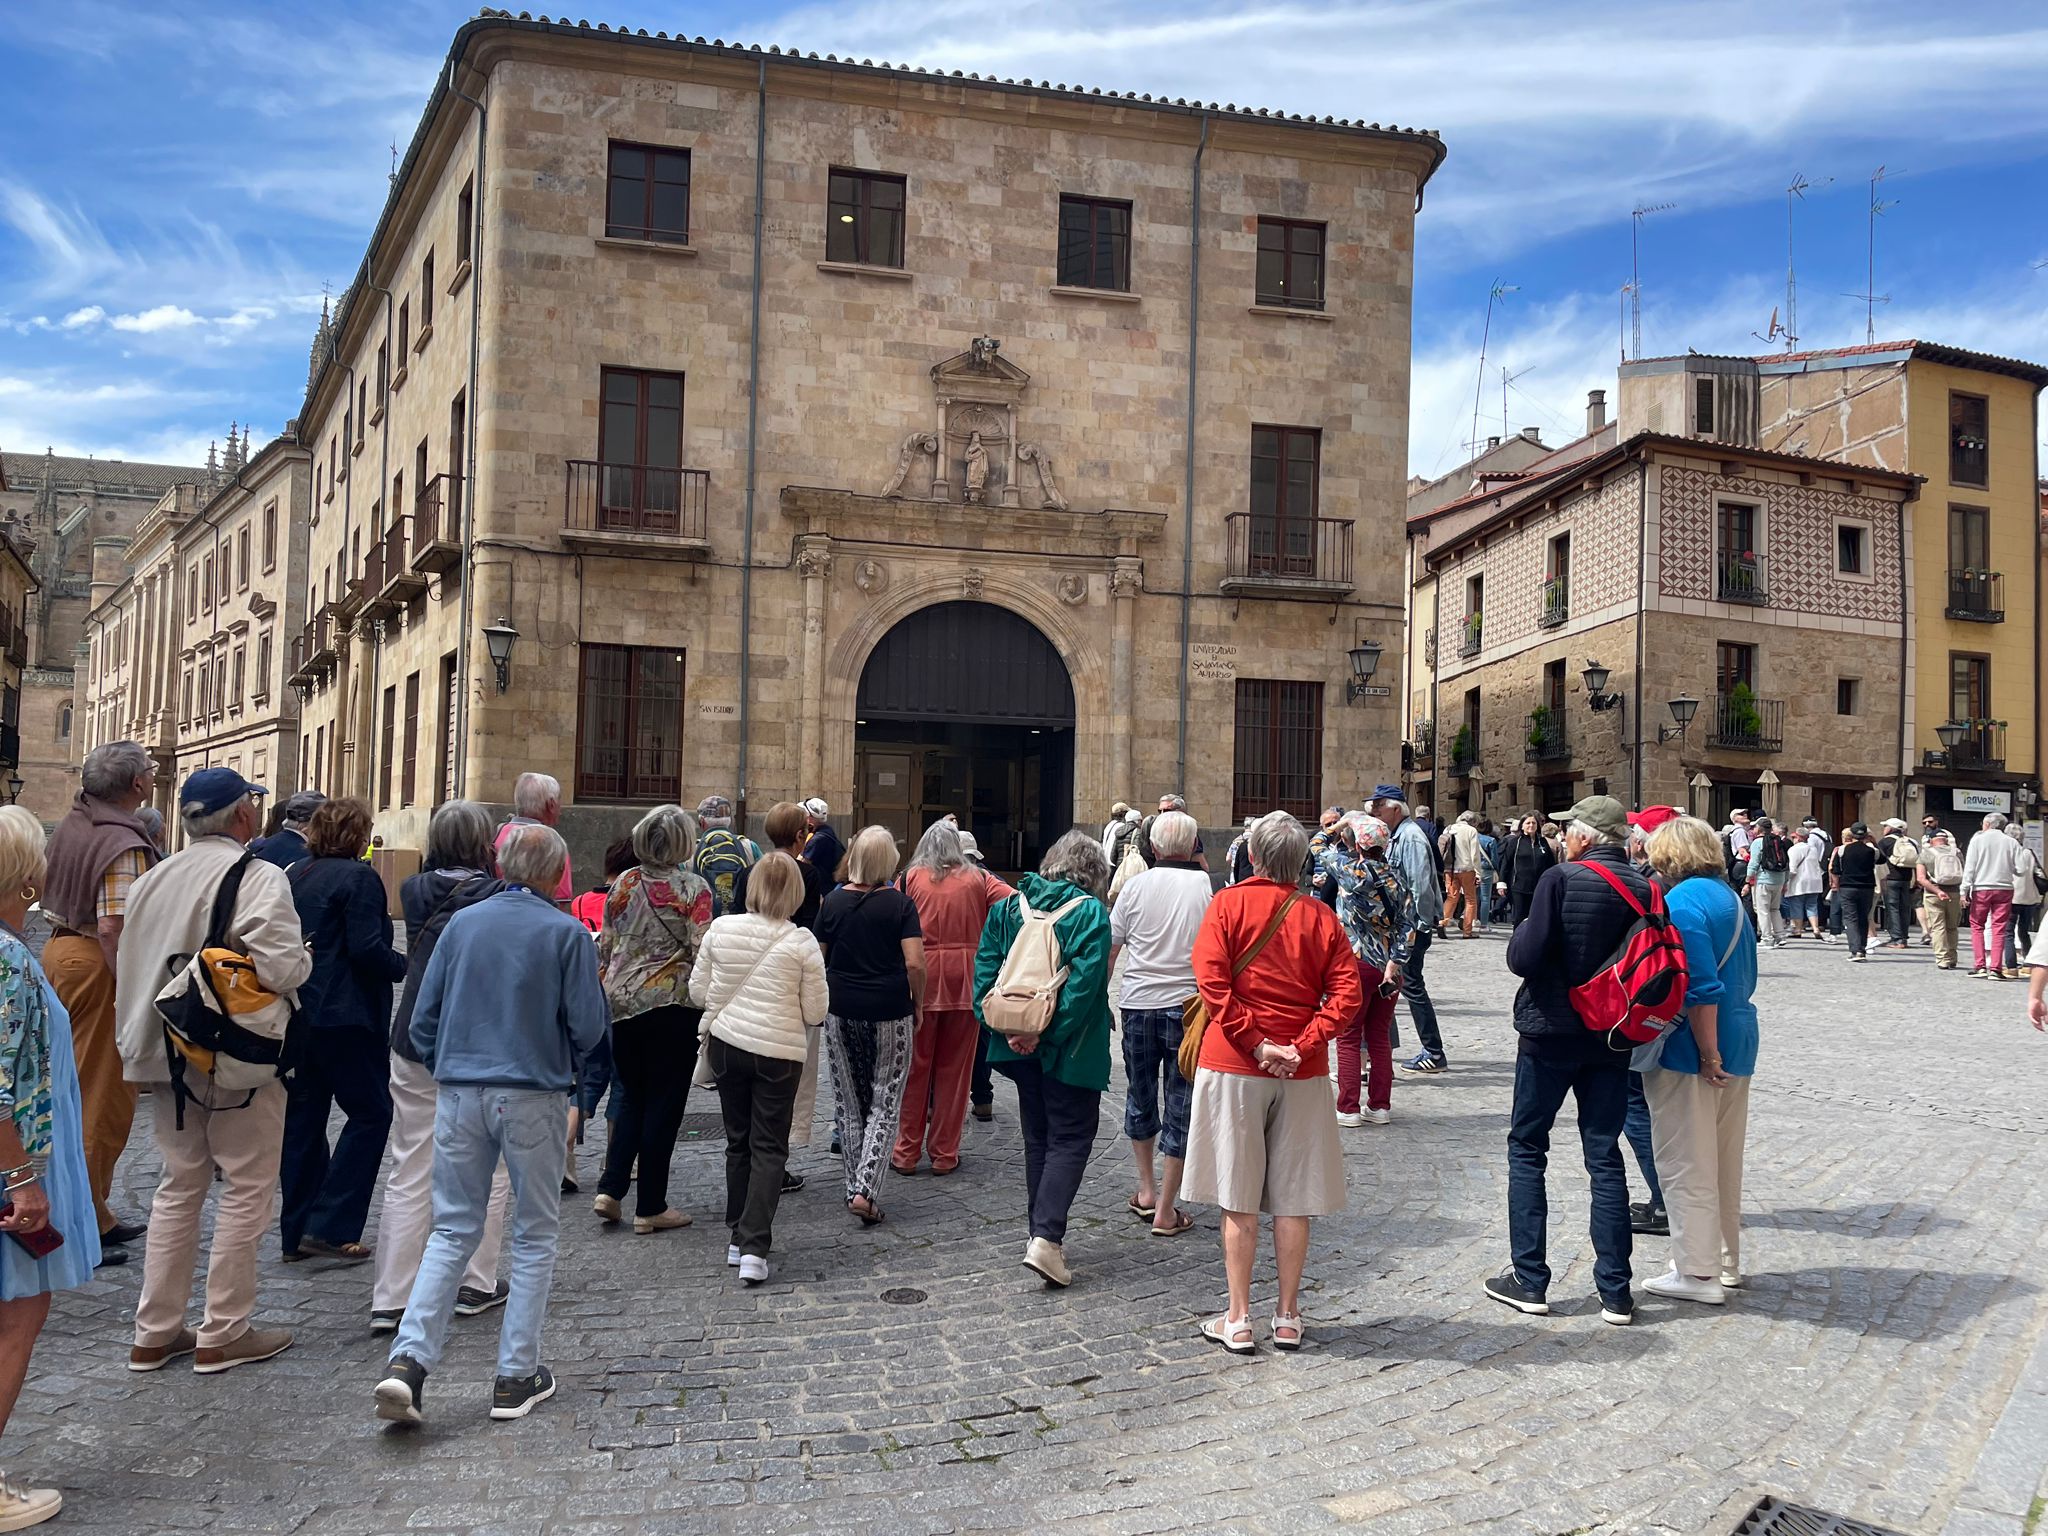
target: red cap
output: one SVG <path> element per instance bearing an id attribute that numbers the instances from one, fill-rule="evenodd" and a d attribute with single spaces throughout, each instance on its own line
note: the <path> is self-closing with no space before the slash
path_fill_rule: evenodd
<path id="1" fill-rule="evenodd" d="M 1651 833 L 1667 822 L 1686 814 L 1675 807 L 1659 805 L 1649 807 L 1642 811 L 1628 814 L 1628 822 L 1646 833 Z"/>

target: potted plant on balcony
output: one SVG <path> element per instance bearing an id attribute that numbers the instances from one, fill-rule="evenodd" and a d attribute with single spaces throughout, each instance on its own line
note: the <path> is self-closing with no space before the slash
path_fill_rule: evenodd
<path id="1" fill-rule="evenodd" d="M 1754 740 L 1761 737 L 1764 723 L 1754 693 L 1749 684 L 1738 681 L 1728 694 L 1726 711 L 1728 732 L 1731 736 L 1745 740 Z"/>
<path id="2" fill-rule="evenodd" d="M 1453 768 L 1460 769 L 1469 767 L 1473 762 L 1475 757 L 1472 731 L 1470 726 L 1461 724 L 1453 738 L 1452 749 Z"/>
<path id="3" fill-rule="evenodd" d="M 1552 724 L 1551 710 L 1547 705 L 1539 704 L 1532 711 L 1529 717 L 1530 727 L 1527 738 L 1529 748 L 1540 750 L 1548 744 L 1551 738 Z"/>

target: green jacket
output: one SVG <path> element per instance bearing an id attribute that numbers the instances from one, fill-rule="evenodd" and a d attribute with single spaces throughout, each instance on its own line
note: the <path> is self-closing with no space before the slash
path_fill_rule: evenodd
<path id="1" fill-rule="evenodd" d="M 993 1063 L 1034 1059 L 1047 1075 L 1071 1086 L 1100 1092 L 1109 1088 L 1111 1014 L 1108 1000 L 1110 929 L 1107 907 L 1093 898 L 1055 925 L 1067 974 L 1053 1018 L 1031 1056 L 1021 1058 L 1000 1035 L 991 1034 L 987 1058 Z M 989 910 L 976 958 L 974 994 L 976 1020 L 981 1020 L 980 1000 L 992 987 L 1021 925 L 1016 896 L 1011 896 Z M 1050 912 L 1087 892 L 1072 883 L 1049 881 L 1034 873 L 1025 873 L 1017 884 L 1035 912 Z"/>

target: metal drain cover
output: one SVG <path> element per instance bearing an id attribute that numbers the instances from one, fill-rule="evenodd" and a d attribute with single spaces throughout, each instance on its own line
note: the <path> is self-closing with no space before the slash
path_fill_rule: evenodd
<path id="1" fill-rule="evenodd" d="M 880 1298 L 885 1303 L 897 1305 L 911 1305 L 923 1303 L 928 1299 L 927 1293 L 919 1289 L 903 1287 L 887 1289 L 882 1292 Z"/>
<path id="2" fill-rule="evenodd" d="M 1864 1521 L 1765 1496 L 1735 1529 L 1731 1536 L 1903 1536 L 1899 1532 Z"/>

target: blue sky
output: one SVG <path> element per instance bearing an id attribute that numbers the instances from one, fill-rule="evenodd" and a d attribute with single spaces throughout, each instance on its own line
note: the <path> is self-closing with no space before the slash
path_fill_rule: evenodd
<path id="1" fill-rule="evenodd" d="M 1917 336 L 2048 362 L 2048 6 L 1883 1 L 1642 5 L 1639 0 L 1546 4 L 1461 0 L 1145 4 L 1130 0 L 869 0 L 849 5 L 679 5 L 598 0 L 588 19 L 909 62 L 1435 127 L 1451 150 L 1418 223 L 1411 467 L 1426 474 L 1452 466 L 1471 433 L 1480 331 L 1491 286 L 1513 285 L 1495 315 L 1478 431 L 1501 430 L 1501 365 L 1513 370 L 1506 421 L 1558 441 L 1578 430 L 1587 388 L 1611 384 L 1622 332 L 1631 206 L 1675 202 L 1643 223 L 1644 350 L 1752 350 L 1784 297 L 1787 185 L 1797 173 L 1814 184 L 1797 213 L 1800 337 L 1810 347 L 1863 341 L 1868 176 L 1885 165 L 1876 274 L 1878 337 Z M 341 5 L 15 0 L 0 9 L 0 337 L 0 446 L 195 463 L 235 419 L 267 440 L 298 407 L 322 291 L 348 282 L 383 200 L 394 141 L 402 151 L 465 6 L 417 0 Z"/>

